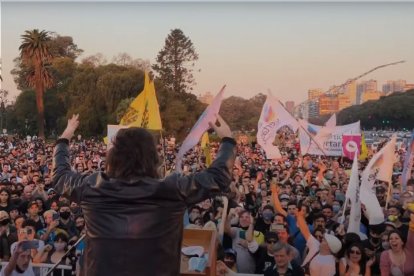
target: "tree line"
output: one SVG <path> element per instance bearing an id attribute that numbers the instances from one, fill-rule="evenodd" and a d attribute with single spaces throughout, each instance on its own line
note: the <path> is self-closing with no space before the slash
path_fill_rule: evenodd
<path id="1" fill-rule="evenodd" d="M 15 64 L 12 74 L 17 85 L 21 91 L 13 105 L 4 106 L 4 99 L 7 95 L 7 91 L 1 92 L 1 126 L 8 128 L 9 133 L 30 134 L 38 133 L 41 137 L 55 135 L 61 132 L 66 125 L 67 117 L 74 113 L 80 113 L 81 119 L 80 132 L 87 136 L 106 136 L 106 124 L 117 124 L 131 102 L 143 88 L 145 71 L 153 70 L 155 74 L 154 80 L 159 104 L 164 134 L 174 134 L 179 140 L 184 138 L 206 106 L 198 100 L 191 92 L 195 83 L 193 74 L 198 55 L 192 42 L 180 29 L 175 29 L 167 36 L 164 46 L 157 55 L 156 64 L 151 66 L 148 60 L 133 58 L 125 53 L 120 53 L 109 62 L 100 53 L 78 60 L 83 51 L 76 44 L 71 36 L 63 36 L 51 32 L 35 30 L 27 31 L 21 36 L 20 55 L 14 59 Z M 414 128 L 414 90 L 402 93 L 394 93 L 377 101 L 371 101 L 342 110 L 337 116 L 339 124 L 346 124 L 360 120 L 363 128 L 370 129 L 374 127 L 382 129 L 387 128 Z M 220 113 L 235 130 L 255 132 L 262 107 L 267 97 L 263 94 L 258 94 L 249 99 L 234 96 L 224 99 Z M 313 123 L 322 124 L 328 117 L 312 119 Z"/>

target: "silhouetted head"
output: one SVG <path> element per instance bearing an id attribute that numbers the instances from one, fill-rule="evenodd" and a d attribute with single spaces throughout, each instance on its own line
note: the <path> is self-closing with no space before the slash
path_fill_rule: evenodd
<path id="1" fill-rule="evenodd" d="M 129 179 L 135 177 L 147 177 L 158 178 L 159 155 L 156 148 L 155 141 L 151 133 L 145 129 L 136 127 L 130 127 L 132 128 L 120 129 L 112 143 L 112 147 L 107 154 L 106 170 L 109 177 L 121 179 Z"/>

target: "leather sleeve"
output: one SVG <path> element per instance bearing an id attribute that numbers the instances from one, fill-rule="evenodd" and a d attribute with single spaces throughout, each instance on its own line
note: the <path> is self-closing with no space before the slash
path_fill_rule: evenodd
<path id="1" fill-rule="evenodd" d="M 70 196 L 73 201 L 80 202 L 81 198 L 82 191 L 84 179 L 86 176 L 73 171 L 72 171 L 70 163 L 69 142 L 66 138 L 57 140 L 53 155 L 52 176 L 52 183 L 53 187 L 58 193 L 63 194 Z"/>
<path id="2" fill-rule="evenodd" d="M 229 188 L 232 178 L 232 171 L 236 155 L 236 142 L 230 138 L 224 138 L 214 161 L 210 167 L 201 172 L 185 176 L 180 175 L 176 181 L 176 183 L 180 197 L 188 205 L 194 204 L 200 202 L 205 199 L 211 197 L 215 194 L 229 192 Z M 172 179 L 167 179 L 171 177 L 167 177 L 166 182 L 175 180 Z M 172 174 L 171 178 L 176 177 Z"/>

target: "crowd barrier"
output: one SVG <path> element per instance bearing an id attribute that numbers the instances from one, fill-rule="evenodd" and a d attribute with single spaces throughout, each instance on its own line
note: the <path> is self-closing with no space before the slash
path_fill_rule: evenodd
<path id="1" fill-rule="evenodd" d="M 32 266 L 36 276 L 45 276 L 50 269 L 54 266 L 54 264 L 40 263 L 31 263 Z M 54 276 L 55 275 L 60 271 L 60 275 L 59 273 L 58 275 L 64 276 L 65 271 L 71 271 L 72 269 L 72 267 L 67 265 L 60 265 L 56 268 Z M 0 263 L 2 268 L 6 266 L 9 263 L 7 262 L 2 262 Z"/>

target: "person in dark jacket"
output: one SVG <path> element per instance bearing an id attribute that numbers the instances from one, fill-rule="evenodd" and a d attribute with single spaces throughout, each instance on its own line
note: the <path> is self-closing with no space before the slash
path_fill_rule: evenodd
<path id="1" fill-rule="evenodd" d="M 219 127 L 213 121 L 209 124 L 222 139 L 222 143 L 215 160 L 207 170 L 185 176 L 178 173 L 174 173 L 161 180 L 158 174 L 159 158 L 153 136 L 145 129 L 134 127 L 120 130 L 114 139 L 112 148 L 107 151 L 106 173 L 98 172 L 91 175 L 80 174 L 71 170 L 69 147 L 69 143 L 79 124 L 78 115 L 74 115 L 68 122 L 67 127 L 56 143 L 54 150 L 52 176 L 54 189 L 58 192 L 70 195 L 72 200 L 78 203 L 83 211 L 87 231 L 82 274 L 90 276 L 121 275 L 179 275 L 181 243 L 183 232 L 183 216 L 186 208 L 218 193 L 228 192 L 232 177 L 231 175 L 236 153 L 235 141 L 226 122 L 218 115 Z"/>
<path id="2" fill-rule="evenodd" d="M 278 242 L 271 247 L 271 251 L 273 255 L 275 261 L 275 265 L 266 269 L 263 276 L 305 276 L 303 269 L 299 265 L 294 262 L 290 261 L 292 253 L 291 248 L 287 243 Z"/>

